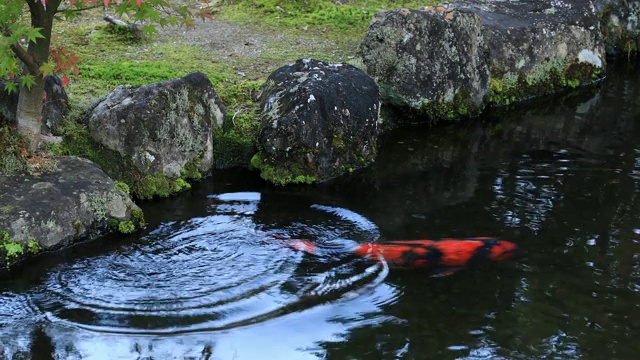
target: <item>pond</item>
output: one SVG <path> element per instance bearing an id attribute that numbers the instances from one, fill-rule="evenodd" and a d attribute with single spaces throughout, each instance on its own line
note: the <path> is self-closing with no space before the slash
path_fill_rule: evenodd
<path id="1" fill-rule="evenodd" d="M 10 278 L 0 281 L 0 359 L 440 359 L 635 358 L 640 351 L 640 122 L 640 71 L 632 64 L 615 65 L 604 82 L 594 87 L 489 112 L 480 118 L 447 126 L 408 125 L 386 135 L 375 165 L 337 180 L 316 186 L 273 187 L 262 182 L 255 173 L 239 170 L 219 172 L 179 196 L 142 204 L 149 223 L 145 231 L 129 236 L 112 236 L 41 257 L 16 269 Z M 364 242 L 407 239 L 465 238 L 486 235 L 515 242 L 523 252 L 507 262 L 483 264 L 440 276 L 417 270 L 390 270 L 383 264 L 345 256 L 313 256 L 290 249 L 281 237 L 303 238 L 330 245 L 334 240 Z"/>

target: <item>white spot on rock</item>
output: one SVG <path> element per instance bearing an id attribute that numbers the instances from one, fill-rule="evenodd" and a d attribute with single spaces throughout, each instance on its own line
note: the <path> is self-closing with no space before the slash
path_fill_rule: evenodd
<path id="1" fill-rule="evenodd" d="M 403 39 L 403 43 L 405 43 L 409 40 L 415 36 L 412 33 L 406 32 L 404 37 Z"/>
<path id="2" fill-rule="evenodd" d="M 599 56 L 594 53 L 593 51 L 585 49 L 582 49 L 578 55 L 578 58 L 580 62 L 584 62 L 589 63 L 597 67 L 601 68 L 602 66 L 602 61 Z"/>
<path id="3" fill-rule="evenodd" d="M 151 162 L 155 161 L 155 156 L 154 156 L 148 152 L 145 151 L 145 156 L 148 161 Z"/>
<path id="4" fill-rule="evenodd" d="M 316 100 L 314 96 L 313 95 L 312 93 L 309 97 L 308 102 L 309 103 L 310 103 Z"/>

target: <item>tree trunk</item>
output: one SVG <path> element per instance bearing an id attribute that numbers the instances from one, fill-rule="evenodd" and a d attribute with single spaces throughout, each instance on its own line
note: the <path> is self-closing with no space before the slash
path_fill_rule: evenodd
<path id="1" fill-rule="evenodd" d="M 30 151 L 36 150 L 40 142 L 40 137 L 42 122 L 42 110 L 43 96 L 45 80 L 40 76 L 35 76 L 36 83 L 29 88 L 25 87 L 20 88 L 18 103 L 16 112 L 17 126 L 19 133 L 26 137 Z"/>
<path id="2" fill-rule="evenodd" d="M 16 112 L 16 116 L 18 123 L 18 131 L 27 138 L 30 151 L 35 151 L 40 143 L 40 138 L 42 122 L 42 105 L 45 80 L 39 72 L 39 67 L 48 61 L 50 46 L 53 20 L 57 10 L 62 0 L 49 0 L 45 8 L 43 1 L 31 0 L 26 0 L 30 12 L 32 28 L 40 28 L 40 32 L 43 37 L 34 41 L 29 42 L 26 53 L 17 54 L 25 65 L 25 74 L 30 74 L 34 76 L 36 82 L 29 88 L 21 86 L 19 95 L 18 106 Z"/>

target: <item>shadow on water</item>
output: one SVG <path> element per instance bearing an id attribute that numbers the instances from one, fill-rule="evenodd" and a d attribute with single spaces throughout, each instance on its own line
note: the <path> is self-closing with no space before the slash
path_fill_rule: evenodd
<path id="1" fill-rule="evenodd" d="M 142 204 L 149 223 L 145 232 L 131 236 L 114 236 L 41 257 L 20 269 L 0 284 L 0 359 L 198 358 L 211 359 L 433 359 L 634 358 L 640 349 L 635 335 L 640 334 L 640 204 L 638 200 L 640 175 L 640 71 L 632 64 L 619 64 L 599 86 L 490 112 L 476 120 L 440 127 L 412 126 L 387 134 L 375 165 L 344 178 L 316 186 L 278 188 L 264 184 L 254 173 L 239 170 L 221 172 L 178 197 Z M 421 238 L 495 236 L 516 242 L 525 252 L 517 261 L 473 267 L 447 277 L 430 277 L 420 271 L 392 271 L 388 275 L 380 268 L 344 289 L 330 285 L 367 273 L 370 265 L 356 259 L 327 261 L 291 251 L 271 234 L 325 241 L 341 237 L 362 242 Z M 326 294 L 307 296 L 317 284 L 328 284 Z"/>

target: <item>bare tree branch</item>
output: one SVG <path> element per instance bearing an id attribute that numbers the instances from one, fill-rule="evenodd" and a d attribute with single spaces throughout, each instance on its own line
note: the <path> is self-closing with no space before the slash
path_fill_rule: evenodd
<path id="1" fill-rule="evenodd" d="M 18 58 L 24 63 L 31 74 L 37 75 L 39 70 L 40 66 L 33 56 L 29 53 L 18 43 L 15 43 L 10 45 L 11 50 L 15 53 Z"/>

